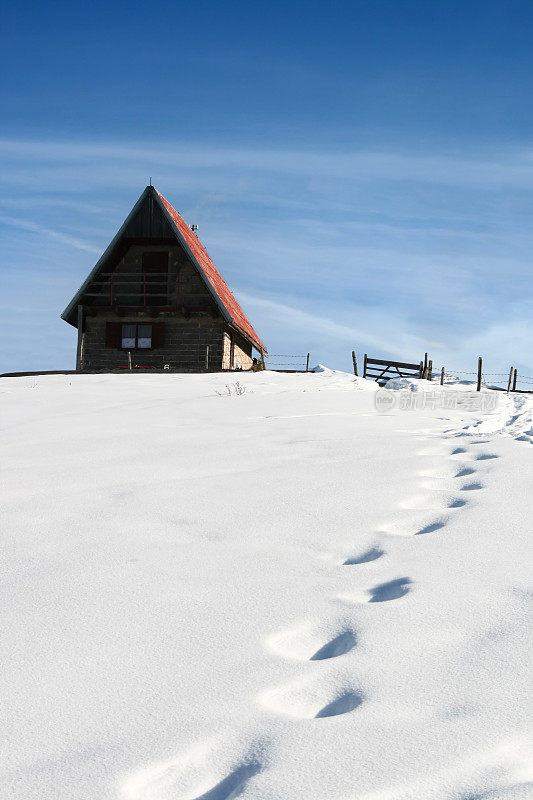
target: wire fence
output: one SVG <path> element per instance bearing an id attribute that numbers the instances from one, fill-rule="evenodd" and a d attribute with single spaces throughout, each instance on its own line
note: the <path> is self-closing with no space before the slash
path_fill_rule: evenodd
<path id="1" fill-rule="evenodd" d="M 434 383 L 440 380 L 441 385 L 445 382 L 449 384 L 455 378 L 466 384 L 474 383 L 478 391 L 483 387 L 495 390 L 528 393 L 533 393 L 533 376 L 520 374 L 516 367 L 511 366 L 509 372 L 488 372 L 484 370 L 484 359 L 480 356 L 477 360 L 477 370 L 468 370 L 458 369 L 442 366 L 439 371 L 427 352 L 425 352 L 424 359 L 419 362 L 408 363 L 383 359 L 374 359 L 365 354 L 363 377 L 374 377 L 379 383 L 381 378 L 384 382 L 394 375 L 388 374 L 393 368 L 399 375 L 403 375 L 402 371 L 409 371 L 404 377 L 413 377 L 409 370 L 415 370 L 420 378 L 429 380 Z M 352 350 L 352 355 L 354 374 L 358 375 L 356 352 Z M 377 370 L 380 374 L 376 376 L 372 370 Z M 367 372 L 367 365 L 370 365 L 370 372 Z M 383 365 L 385 369 L 381 369 Z"/>
<path id="2" fill-rule="evenodd" d="M 512 373 L 495 373 L 482 371 L 482 385 L 489 389 L 493 387 L 506 390 L 533 391 L 533 376 L 527 376 L 521 375 L 516 369 L 516 379 L 514 368 Z M 450 377 L 473 376 L 472 381 L 477 380 L 477 371 L 456 370 L 452 368 L 446 368 L 444 375 Z"/>
<path id="3" fill-rule="evenodd" d="M 269 369 L 277 370 L 285 368 L 292 371 L 309 371 L 309 353 L 305 354 L 269 354 L 266 364 Z"/>

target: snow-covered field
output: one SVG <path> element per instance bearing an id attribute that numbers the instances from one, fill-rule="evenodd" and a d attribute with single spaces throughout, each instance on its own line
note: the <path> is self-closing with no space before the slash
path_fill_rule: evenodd
<path id="1" fill-rule="evenodd" d="M 417 381 L 378 396 L 376 384 L 325 370 L 312 374 L 42 376 L 0 380 L 0 435 L 2 507 L 2 666 L 1 670 L 2 800 L 490 800 L 514 800 L 533 797 L 533 774 L 527 742 L 530 664 L 526 620 L 533 517 L 533 399 L 486 391 L 477 396 L 459 382 L 441 388 Z"/>

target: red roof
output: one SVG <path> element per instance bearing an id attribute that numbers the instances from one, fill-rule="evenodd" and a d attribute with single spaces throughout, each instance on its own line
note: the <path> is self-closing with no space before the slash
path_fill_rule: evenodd
<path id="1" fill-rule="evenodd" d="M 266 349 L 224 280 L 196 235 L 172 206 L 158 191 L 157 193 L 163 204 L 193 255 L 197 263 L 217 295 L 220 301 L 228 313 L 233 323 L 250 338 L 257 349 L 266 353 Z"/>

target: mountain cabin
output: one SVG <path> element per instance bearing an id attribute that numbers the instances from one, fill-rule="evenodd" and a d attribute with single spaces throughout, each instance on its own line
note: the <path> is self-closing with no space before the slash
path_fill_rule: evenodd
<path id="1" fill-rule="evenodd" d="M 81 372 L 154 369 L 187 372 L 214 371 L 251 368 L 254 350 L 261 358 L 268 354 L 265 347 L 196 235 L 195 226 L 189 227 L 165 198 L 151 184 L 144 191 L 113 240 L 63 313 L 61 318 L 78 329 L 76 370 Z"/>

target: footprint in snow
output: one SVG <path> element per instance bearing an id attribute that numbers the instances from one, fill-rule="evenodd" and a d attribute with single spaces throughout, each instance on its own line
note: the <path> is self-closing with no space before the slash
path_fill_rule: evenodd
<path id="1" fill-rule="evenodd" d="M 319 627 L 305 624 L 298 628 L 273 635 L 267 641 L 268 647 L 282 657 L 305 661 L 312 661 L 327 660 L 344 655 L 352 650 L 357 644 L 356 633 L 349 623 L 340 622 L 334 627 L 330 626 L 330 632 L 325 634 Z"/>
<path id="2" fill-rule="evenodd" d="M 252 777 L 256 775 L 262 768 L 260 763 L 256 761 L 242 764 L 230 772 L 227 776 L 206 792 L 198 796 L 193 800 L 232 800 L 242 793 L 246 785 Z"/>
<path id="3" fill-rule="evenodd" d="M 465 467 L 457 472 L 454 477 L 458 478 L 463 477 L 464 477 L 475 474 L 476 471 L 474 469 L 467 467 Z"/>
<path id="4" fill-rule="evenodd" d="M 457 795 L 457 800 L 530 800 L 533 795 L 533 780 L 527 780 L 522 782 L 507 784 L 501 787 L 490 788 L 485 790 L 471 792 L 469 791 L 465 794 Z"/>
<path id="5" fill-rule="evenodd" d="M 249 782 L 264 768 L 263 757 L 264 745 L 259 742 L 253 745 L 238 758 L 231 760 L 228 756 L 225 742 L 216 743 L 212 740 L 188 750 L 172 759 L 145 767 L 129 776 L 122 784 L 123 796 L 131 800 L 143 800 L 156 797 L 162 800 L 225 800 L 233 800 L 242 794 Z"/>
<path id="6" fill-rule="evenodd" d="M 465 506 L 468 502 L 465 500 L 459 499 L 455 499 L 448 504 L 448 508 L 453 509 L 461 508 Z"/>
<path id="7" fill-rule="evenodd" d="M 409 592 L 410 579 L 406 577 L 401 577 L 378 585 L 372 588 L 369 593 L 368 603 L 384 602 L 398 599 L 405 595 Z"/>
<path id="8" fill-rule="evenodd" d="M 345 654 L 352 650 L 356 644 L 356 639 L 355 635 L 352 631 L 348 630 L 339 634 L 321 647 L 310 659 L 311 661 L 331 659 Z"/>
<path id="9" fill-rule="evenodd" d="M 343 565 L 357 565 L 374 561 L 384 555 L 384 551 L 378 546 L 375 546 L 370 548 L 366 551 L 359 555 L 357 555 L 347 558 L 343 563 Z"/>
<path id="10" fill-rule="evenodd" d="M 401 577 L 377 585 L 361 593 L 348 594 L 339 596 L 340 601 L 353 603 L 354 602 L 371 603 L 386 602 L 398 599 L 407 594 L 410 590 L 411 580 L 407 577 Z"/>
<path id="11" fill-rule="evenodd" d="M 347 713 L 357 708 L 363 701 L 362 697 L 355 692 L 347 691 L 325 706 L 315 715 L 315 718 L 323 718 L 335 716 Z"/>
<path id="12" fill-rule="evenodd" d="M 497 454 L 489 453 L 480 453 L 475 456 L 475 460 L 477 461 L 481 461 L 495 459 L 499 457 Z"/>
<path id="13" fill-rule="evenodd" d="M 445 527 L 446 522 L 439 520 L 429 524 L 417 531 L 415 535 L 421 535 L 435 532 Z"/>
<path id="14" fill-rule="evenodd" d="M 447 508 L 457 508 L 465 505 L 466 501 L 454 496 L 452 493 L 445 494 L 441 491 L 435 491 L 406 498 L 398 503 L 398 507 L 407 510 L 439 510 Z"/>
<path id="15" fill-rule="evenodd" d="M 420 514 L 406 515 L 404 519 L 399 520 L 395 519 L 387 523 L 383 523 L 380 527 L 380 532 L 388 535 L 401 536 L 412 536 L 430 533 L 437 531 L 445 527 L 447 523 L 448 519 L 446 515 L 437 515 L 429 513 L 427 514 Z"/>
<path id="16" fill-rule="evenodd" d="M 433 467 L 420 470 L 416 473 L 420 478 L 437 479 L 448 479 L 462 476 L 463 475 L 472 474 L 476 471 L 467 465 L 468 464 L 459 465 L 459 473 L 457 463 L 442 462 Z"/>
<path id="17" fill-rule="evenodd" d="M 287 686 L 279 687 L 264 693 L 260 697 L 261 703 L 274 712 L 302 719 L 317 719 L 342 715 L 353 711 L 363 703 L 364 699 L 363 695 L 357 687 L 344 685 L 330 686 L 324 679 L 311 681 L 299 681 Z"/>

